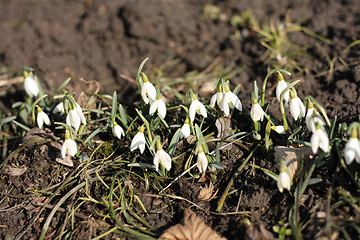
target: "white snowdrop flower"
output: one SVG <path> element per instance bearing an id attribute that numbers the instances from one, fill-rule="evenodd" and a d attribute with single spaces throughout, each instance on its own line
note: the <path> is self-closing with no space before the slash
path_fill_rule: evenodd
<path id="1" fill-rule="evenodd" d="M 64 114 L 65 113 L 64 106 L 63 102 L 60 102 L 60 103 L 56 105 L 52 112 L 55 114 L 56 113 Z"/>
<path id="2" fill-rule="evenodd" d="M 297 96 L 295 94 L 293 91 L 290 91 L 290 112 L 295 121 L 300 117 L 298 116 L 304 117 L 305 115 L 305 107 L 301 99 Z"/>
<path id="3" fill-rule="evenodd" d="M 286 132 L 284 126 L 280 125 L 276 126 L 271 126 L 271 129 L 275 131 L 280 134 L 285 134 Z"/>
<path id="4" fill-rule="evenodd" d="M 283 76 L 279 71 L 278 74 L 278 81 L 276 89 L 276 96 L 279 102 L 280 102 L 280 98 L 281 94 L 285 89 L 288 85 L 284 79 Z M 286 106 L 288 104 L 290 99 L 289 92 L 290 91 L 285 91 L 283 98 Z"/>
<path id="5" fill-rule="evenodd" d="M 79 116 L 78 112 L 74 109 L 70 110 L 69 109 L 68 115 L 66 117 L 66 124 L 70 126 L 75 127 L 73 128 L 77 131 L 79 129 L 81 122 L 80 116 Z"/>
<path id="6" fill-rule="evenodd" d="M 117 137 L 119 139 L 121 139 L 122 136 L 125 136 L 125 133 L 123 129 L 120 125 L 118 125 L 116 121 L 113 121 L 112 131 L 113 135 Z"/>
<path id="7" fill-rule="evenodd" d="M 312 102 L 310 101 L 309 100 L 308 110 L 305 117 L 306 125 L 309 130 L 309 131 L 313 132 L 316 130 L 315 125 L 316 122 L 323 126 L 325 124 L 319 113 L 318 113 L 314 107 Z"/>
<path id="8" fill-rule="evenodd" d="M 152 102 L 152 103 L 149 110 L 149 114 L 152 115 L 154 114 L 156 110 L 158 111 L 159 115 L 163 118 L 165 118 L 167 109 L 166 110 L 166 106 L 163 100 L 158 96 L 156 100 Z"/>
<path id="9" fill-rule="evenodd" d="M 217 92 L 212 96 L 210 100 L 210 104 L 209 106 L 213 108 L 215 107 L 215 105 L 216 103 L 221 110 L 222 110 L 221 102 L 225 94 L 224 94 L 221 83 L 219 82 L 217 86 Z"/>
<path id="10" fill-rule="evenodd" d="M 167 171 L 170 171 L 171 167 L 172 160 L 171 159 L 170 155 L 164 151 L 160 142 L 160 140 L 158 140 L 156 144 L 157 151 L 156 152 L 153 161 L 154 166 L 155 164 L 156 171 L 158 171 L 159 165 L 160 164 L 164 166 Z"/>
<path id="11" fill-rule="evenodd" d="M 327 134 L 326 133 L 320 126 L 317 122 L 316 124 L 316 128 L 312 135 L 310 140 L 312 152 L 315 154 L 318 152 L 319 147 L 321 148 L 323 152 L 327 153 L 328 152 L 330 147 L 329 143 L 329 139 Z"/>
<path id="12" fill-rule="evenodd" d="M 154 86 L 150 83 L 147 77 L 143 72 L 142 74 L 143 84 L 141 90 L 141 95 L 143 100 L 147 105 L 149 102 L 149 98 L 153 101 L 157 100 L 156 99 L 156 90 Z"/>
<path id="13" fill-rule="evenodd" d="M 253 103 L 252 107 L 250 111 L 250 116 L 254 122 L 263 121 L 264 115 L 265 117 L 265 113 L 264 111 L 258 102 L 255 100 Z"/>
<path id="14" fill-rule="evenodd" d="M 196 98 L 195 94 L 193 94 L 193 100 L 189 108 L 189 116 L 191 121 L 193 122 L 195 118 L 195 114 L 198 113 L 199 113 L 204 117 L 206 118 L 207 116 L 207 114 L 205 106 Z"/>
<path id="15" fill-rule="evenodd" d="M 189 118 L 187 117 L 183 125 L 180 130 L 180 135 L 179 137 L 180 139 L 184 138 L 188 138 L 190 135 L 190 129 Z"/>
<path id="16" fill-rule="evenodd" d="M 37 119 L 37 123 L 39 128 L 42 129 L 44 123 L 49 126 L 50 125 L 51 125 L 50 119 L 49 118 L 47 114 L 43 112 L 41 108 L 38 105 L 37 108 L 37 112 L 38 110 Z"/>
<path id="17" fill-rule="evenodd" d="M 222 99 L 221 104 L 222 107 L 221 108 L 226 116 L 229 116 L 229 113 L 230 109 L 228 108 L 236 108 L 240 111 L 242 111 L 242 105 L 240 99 L 232 92 L 231 92 L 229 87 L 227 83 L 225 86 L 225 94 Z"/>
<path id="18" fill-rule="evenodd" d="M 65 158 L 67 152 L 70 156 L 74 156 L 77 152 L 77 145 L 75 141 L 70 138 L 70 134 L 69 134 L 68 130 L 66 130 L 65 135 L 65 140 L 62 146 L 61 150 L 62 158 Z"/>
<path id="19" fill-rule="evenodd" d="M 205 154 L 202 146 L 200 146 L 198 151 L 197 160 L 197 166 L 200 172 L 201 173 L 206 172 L 206 170 L 208 166 L 208 160 Z"/>
<path id="20" fill-rule="evenodd" d="M 76 106 L 75 104 L 75 109 L 78 114 L 83 125 L 86 125 L 86 119 L 83 113 L 82 109 L 79 104 L 75 102 Z"/>
<path id="21" fill-rule="evenodd" d="M 131 143 L 130 150 L 131 151 L 135 151 L 133 150 L 139 149 L 141 154 L 144 152 L 145 148 L 145 139 L 144 130 L 144 126 L 142 125 L 139 130 L 137 134 L 134 137 Z"/>
<path id="22" fill-rule="evenodd" d="M 289 192 L 291 188 L 291 180 L 289 174 L 285 171 L 280 172 L 280 173 L 278 177 L 277 186 L 280 192 L 282 193 L 284 189 L 287 189 Z"/>
<path id="23" fill-rule="evenodd" d="M 357 128 L 353 128 L 349 139 L 345 146 L 344 153 L 344 157 L 347 165 L 349 165 L 354 161 L 352 160 L 356 159 L 356 162 L 360 164 L 360 142 L 358 138 Z"/>
<path id="24" fill-rule="evenodd" d="M 39 95 L 39 87 L 35 79 L 29 76 L 28 72 L 24 71 L 24 87 L 26 92 L 28 96 L 33 97 L 35 97 Z"/>

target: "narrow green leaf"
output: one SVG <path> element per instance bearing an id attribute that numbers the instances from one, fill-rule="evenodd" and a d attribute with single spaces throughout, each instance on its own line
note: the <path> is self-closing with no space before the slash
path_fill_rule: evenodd
<path id="1" fill-rule="evenodd" d="M 112 99 L 112 103 L 111 118 L 111 123 L 115 120 L 116 112 L 117 108 L 116 110 L 117 102 L 117 95 L 116 91 L 114 91 Z"/>
<path id="2" fill-rule="evenodd" d="M 54 92 L 54 94 L 58 93 L 59 92 L 63 89 L 64 89 L 67 84 L 71 81 L 71 77 L 70 77 L 64 81 Z"/>
<path id="3" fill-rule="evenodd" d="M 171 157 L 173 157 L 174 154 L 178 143 L 180 138 L 181 130 L 180 128 L 178 129 L 177 130 L 173 136 L 171 141 L 169 145 L 168 152 Z"/>

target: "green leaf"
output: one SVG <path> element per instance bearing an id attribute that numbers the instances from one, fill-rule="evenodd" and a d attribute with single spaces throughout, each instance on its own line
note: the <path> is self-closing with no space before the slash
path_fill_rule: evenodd
<path id="1" fill-rule="evenodd" d="M 138 85 L 138 88 L 141 89 L 142 87 L 143 82 L 139 79 L 141 79 L 140 74 L 141 76 L 142 69 L 144 65 L 149 58 L 145 58 L 141 64 L 140 65 L 137 72 L 136 81 Z"/>
<path id="2" fill-rule="evenodd" d="M 112 123 L 115 119 L 116 113 L 117 99 L 117 95 L 116 91 L 114 91 L 112 99 L 112 103 L 111 118 L 111 125 Z"/>
<path id="3" fill-rule="evenodd" d="M 71 78 L 70 77 L 64 81 L 54 92 L 54 94 L 58 93 L 59 92 L 63 89 L 64 89 L 67 84 L 71 81 Z"/>
<path id="4" fill-rule="evenodd" d="M 5 124 L 6 124 L 16 119 L 18 117 L 14 116 L 9 116 L 4 118 L 3 118 L 0 123 L 0 128 Z"/>
<path id="5" fill-rule="evenodd" d="M 127 128 L 128 121 L 127 116 L 125 110 L 121 104 L 119 104 L 119 112 L 121 120 L 125 127 L 126 126 Z"/>
<path id="6" fill-rule="evenodd" d="M 24 129 L 25 131 L 29 131 L 30 129 L 30 128 L 14 120 L 13 119 L 13 123 Z"/>
<path id="7" fill-rule="evenodd" d="M 89 144 L 91 147 L 92 145 L 91 139 L 104 130 L 108 128 L 108 125 L 106 125 L 106 126 L 98 128 L 91 133 L 87 138 L 85 141 L 85 144 Z"/>
<path id="8" fill-rule="evenodd" d="M 168 152 L 171 157 L 173 157 L 174 154 L 178 143 L 180 138 L 181 130 L 180 128 L 178 129 L 177 130 L 172 138 L 172 139 L 169 145 Z"/>

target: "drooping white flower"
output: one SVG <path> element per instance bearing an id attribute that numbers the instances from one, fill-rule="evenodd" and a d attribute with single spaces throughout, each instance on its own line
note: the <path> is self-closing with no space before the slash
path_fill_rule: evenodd
<path id="1" fill-rule="evenodd" d="M 189 116 L 191 121 L 193 122 L 195 118 L 195 114 L 198 113 L 199 113 L 204 117 L 206 118 L 207 116 L 207 114 L 205 106 L 196 98 L 195 94 L 193 94 L 193 100 L 189 108 Z"/>
<path id="2" fill-rule="evenodd" d="M 39 128 L 42 129 L 44 123 L 49 126 L 50 125 L 51 125 L 50 119 L 49 118 L 47 114 L 43 112 L 41 108 L 38 105 L 37 108 L 37 112 L 38 110 L 37 119 L 37 123 Z"/>
<path id="3" fill-rule="evenodd" d="M 139 130 L 137 134 L 134 137 L 131 143 L 130 150 L 131 151 L 135 151 L 133 150 L 139 149 L 141 154 L 144 152 L 145 148 L 145 139 L 144 130 L 144 126 L 142 125 Z"/>
<path id="4" fill-rule="evenodd" d="M 320 115 L 316 110 L 313 105 L 311 101 L 309 101 L 308 110 L 305 117 L 306 125 L 309 130 L 309 131 L 313 132 L 316 130 L 315 125 L 315 123 L 319 123 L 320 125 L 324 126 L 325 123 L 324 122 Z"/>
<path id="5" fill-rule="evenodd" d="M 62 158 L 65 158 L 67 152 L 70 156 L 74 156 L 77 152 L 77 145 L 75 141 L 70 138 L 70 134 L 69 134 L 68 130 L 66 130 L 65 135 L 65 140 L 62 146 L 61 150 Z"/>
<path id="6" fill-rule="evenodd" d="M 293 91 L 290 91 L 290 112 L 295 121 L 300 117 L 298 116 L 304 117 L 305 115 L 305 107 L 301 99 L 297 96 L 295 94 Z"/>
<path id="7" fill-rule="evenodd" d="M 209 106 L 213 108 L 215 107 L 215 104 L 217 104 L 222 111 L 222 107 L 221 102 L 224 96 L 224 93 L 222 92 L 218 92 L 216 93 L 212 96 L 210 100 L 210 104 Z"/>
<path id="8" fill-rule="evenodd" d="M 36 96 L 35 97 L 39 95 L 39 87 L 35 79 L 30 76 L 29 75 L 25 70 L 24 75 L 24 87 L 26 92 L 28 96 L 32 97 Z"/>
<path id="9" fill-rule="evenodd" d="M 271 129 L 275 131 L 280 134 L 285 134 L 286 132 L 284 126 L 280 125 L 276 126 L 271 126 Z"/>
<path id="10" fill-rule="evenodd" d="M 286 172 L 281 172 L 278 177 L 277 186 L 280 192 L 282 193 L 283 191 L 283 189 L 288 189 L 286 190 L 290 191 L 291 185 L 291 181 L 288 173 L 285 171 Z"/>
<path id="11" fill-rule="evenodd" d="M 179 138 L 181 139 L 183 138 L 187 138 L 189 137 L 191 132 L 190 129 L 189 118 L 187 117 L 183 125 L 180 130 L 180 134 Z"/>
<path id="12" fill-rule="evenodd" d="M 344 156 L 346 164 L 349 165 L 356 159 L 356 162 L 360 164 L 360 141 L 358 138 L 358 131 L 356 128 L 352 128 L 351 135 L 348 141 L 345 146 L 344 152 Z"/>
<path id="13" fill-rule="evenodd" d="M 281 73 L 279 73 L 278 76 L 278 81 L 276 89 L 276 96 L 279 102 L 280 102 L 281 93 L 283 92 L 288 85 L 284 79 Z M 290 91 L 286 91 L 284 94 L 283 99 L 286 106 L 289 102 L 289 97 L 290 99 L 289 92 Z"/>
<path id="14" fill-rule="evenodd" d="M 312 152 L 315 154 L 318 152 L 319 147 L 321 148 L 324 153 L 328 152 L 330 147 L 329 143 L 329 139 L 328 136 L 325 131 L 321 128 L 319 124 L 317 122 L 316 127 L 316 128 L 312 135 L 310 140 Z"/>
<path id="15" fill-rule="evenodd" d="M 83 125 L 86 125 L 86 119 L 83 113 L 81 106 L 77 103 L 75 101 L 75 109 L 78 114 Z"/>
<path id="16" fill-rule="evenodd" d="M 56 113 L 64 114 L 65 113 L 64 106 L 63 102 L 60 102 L 60 103 L 56 105 L 52 112 L 55 114 Z"/>
<path id="17" fill-rule="evenodd" d="M 154 100 L 150 107 L 149 112 L 150 115 L 153 115 L 155 112 L 157 110 L 159 114 L 162 118 L 165 118 L 167 109 L 166 110 L 166 106 L 163 100 L 158 97 L 157 98 L 155 101 Z"/>
<path id="18" fill-rule="evenodd" d="M 81 122 L 80 116 L 79 116 L 77 111 L 74 109 L 70 110 L 69 109 L 68 115 L 66 117 L 66 124 L 70 126 L 75 127 L 73 128 L 77 131 L 79 129 Z"/>
<path id="19" fill-rule="evenodd" d="M 242 105 L 240 99 L 232 92 L 231 92 L 229 87 L 228 84 L 225 84 L 225 94 L 222 99 L 221 102 L 221 108 L 226 116 L 229 116 L 229 113 L 230 109 L 228 108 L 236 108 L 240 111 L 242 111 Z"/>
<path id="20" fill-rule="evenodd" d="M 254 122 L 263 121 L 264 115 L 265 117 L 265 113 L 264 111 L 260 105 L 257 101 L 255 101 L 252 106 L 251 110 L 250 111 L 250 116 Z"/>
<path id="21" fill-rule="evenodd" d="M 284 163 L 283 160 L 280 160 L 280 173 L 278 177 L 277 184 L 277 186 L 280 192 L 282 193 L 284 189 L 287 189 L 289 192 L 291 188 L 291 181 L 287 168 Z"/>
<path id="22" fill-rule="evenodd" d="M 143 72 L 142 74 L 143 84 L 141 90 L 141 95 L 143 100 L 147 105 L 149 102 L 149 98 L 153 101 L 157 100 L 156 99 L 156 90 L 154 86 L 150 83 L 147 77 Z"/>
<path id="23" fill-rule="evenodd" d="M 121 139 L 122 136 L 125 136 L 125 133 L 123 129 L 120 125 L 118 125 L 116 121 L 113 121 L 112 131 L 113 135 L 117 137 L 119 139 Z"/>
<path id="24" fill-rule="evenodd" d="M 200 173 L 205 172 L 206 172 L 206 170 L 208 166 L 208 160 L 206 156 L 202 147 L 203 146 L 200 146 L 198 151 L 197 160 L 197 166 L 200 172 Z"/>
<path id="25" fill-rule="evenodd" d="M 170 171 L 171 167 L 172 160 L 171 159 L 170 155 L 164 151 L 161 145 L 160 140 L 158 140 L 156 144 L 157 150 L 154 157 L 153 162 L 154 166 L 155 164 L 156 171 L 158 171 L 159 165 L 160 164 L 164 166 L 167 171 Z"/>

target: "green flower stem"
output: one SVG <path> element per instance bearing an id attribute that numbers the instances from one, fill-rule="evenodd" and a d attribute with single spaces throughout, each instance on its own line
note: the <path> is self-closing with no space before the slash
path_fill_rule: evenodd
<path id="1" fill-rule="evenodd" d="M 284 127 L 284 128 L 286 132 L 287 134 L 288 132 L 288 125 L 285 112 L 284 103 L 284 95 L 289 89 L 294 87 L 299 81 L 300 83 L 300 80 L 296 80 L 294 81 L 287 86 L 282 92 L 280 96 L 280 110 L 283 117 Z"/>
<path id="2" fill-rule="evenodd" d="M 274 69 L 270 71 L 266 76 L 263 83 L 262 90 L 261 106 L 263 107 L 265 103 L 265 96 L 266 84 L 268 79 L 273 73 L 277 72 L 281 72 L 286 74 L 290 76 L 291 74 L 291 73 L 285 70 L 281 69 Z"/>

